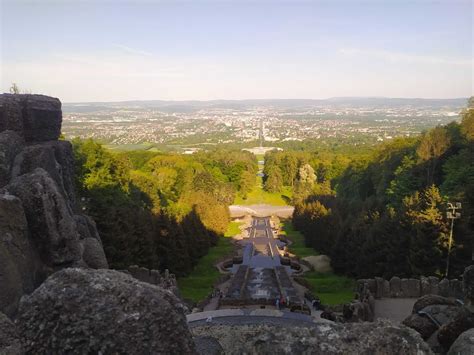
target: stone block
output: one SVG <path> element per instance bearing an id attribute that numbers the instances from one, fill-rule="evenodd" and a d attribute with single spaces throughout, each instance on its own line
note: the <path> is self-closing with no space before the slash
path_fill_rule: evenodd
<path id="1" fill-rule="evenodd" d="M 449 297 L 450 293 L 450 291 L 449 280 L 445 278 L 441 280 L 438 285 L 438 294 L 444 297 Z"/>
<path id="2" fill-rule="evenodd" d="M 390 293 L 391 297 L 400 297 L 401 295 L 401 279 L 398 277 L 395 276 L 390 279 Z"/>

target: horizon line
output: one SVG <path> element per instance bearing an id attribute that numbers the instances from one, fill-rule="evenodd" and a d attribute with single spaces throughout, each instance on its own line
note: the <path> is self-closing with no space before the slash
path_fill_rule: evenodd
<path id="1" fill-rule="evenodd" d="M 339 99 L 375 99 L 398 100 L 398 99 L 405 100 L 467 100 L 474 95 L 469 96 L 457 97 L 433 98 L 435 97 L 399 97 L 377 96 L 335 96 L 324 98 L 256 98 L 234 99 L 157 99 L 136 99 L 114 100 L 108 101 L 104 100 L 98 101 L 67 101 L 61 103 L 65 104 L 85 104 L 108 103 L 144 102 L 156 101 L 167 102 L 206 102 L 229 101 L 233 102 L 254 101 L 325 101 Z"/>

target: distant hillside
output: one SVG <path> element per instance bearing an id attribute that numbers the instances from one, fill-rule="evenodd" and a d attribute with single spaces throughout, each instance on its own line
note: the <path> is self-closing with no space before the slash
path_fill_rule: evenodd
<path id="1" fill-rule="evenodd" d="M 402 98 L 366 97 L 336 97 L 327 99 L 265 99 L 243 100 L 179 101 L 155 100 L 133 101 L 107 102 L 65 103 L 63 106 L 63 112 L 84 112 L 122 108 L 156 108 L 166 112 L 190 112 L 206 108 L 239 109 L 245 109 L 257 107 L 266 107 L 271 108 L 290 109 L 327 106 L 328 107 L 370 107 L 374 108 L 387 107 L 391 107 L 395 108 L 404 106 L 437 108 L 446 107 L 457 109 L 465 106 L 468 98 L 440 99 Z"/>

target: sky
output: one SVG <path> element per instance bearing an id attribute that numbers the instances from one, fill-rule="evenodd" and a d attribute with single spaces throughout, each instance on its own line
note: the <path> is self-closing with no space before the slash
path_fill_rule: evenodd
<path id="1" fill-rule="evenodd" d="M 140 100 L 181 100 L 297 98 L 303 99 L 357 96 L 444 98 L 467 97 L 473 95 L 473 0 L 428 1 L 424 0 L 268 1 L 145 1 L 97 0 L 93 1 L 51 0 L 0 0 L 0 89 L 6 93 L 14 81 L 24 91 L 55 96 L 66 102 Z"/>

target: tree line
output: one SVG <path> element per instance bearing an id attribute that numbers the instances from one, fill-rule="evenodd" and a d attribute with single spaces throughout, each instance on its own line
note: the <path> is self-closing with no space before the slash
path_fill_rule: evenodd
<path id="1" fill-rule="evenodd" d="M 217 238 L 225 232 L 230 219 L 228 209 L 237 194 L 245 196 L 255 183 L 257 164 L 255 157 L 251 153 L 240 151 L 226 151 L 204 152 L 190 156 L 146 151 L 137 151 L 114 153 L 95 141 L 74 139 L 73 144 L 76 162 L 76 185 L 81 199 L 82 207 L 96 222 L 109 263 L 113 268 L 122 269 L 134 264 L 149 268 L 162 270 L 167 269 L 179 276 L 189 273 L 200 258 L 208 253 L 209 248 L 217 243 Z"/>
<path id="2" fill-rule="evenodd" d="M 294 186 L 294 198 L 295 210 L 292 223 L 304 234 L 306 244 L 319 252 L 331 256 L 334 270 L 353 277 L 393 276 L 444 275 L 449 246 L 449 221 L 446 217 L 447 202 L 462 202 L 462 218 L 455 221 L 453 247 L 450 254 L 451 265 L 449 272 L 449 277 L 457 277 L 471 261 L 474 233 L 474 100 L 470 99 L 468 107 L 462 113 L 462 122 L 435 127 L 418 137 L 398 138 L 375 147 L 368 152 L 271 152 L 266 157 L 270 164 L 266 169 L 265 188 L 278 190 L 283 185 Z"/>

